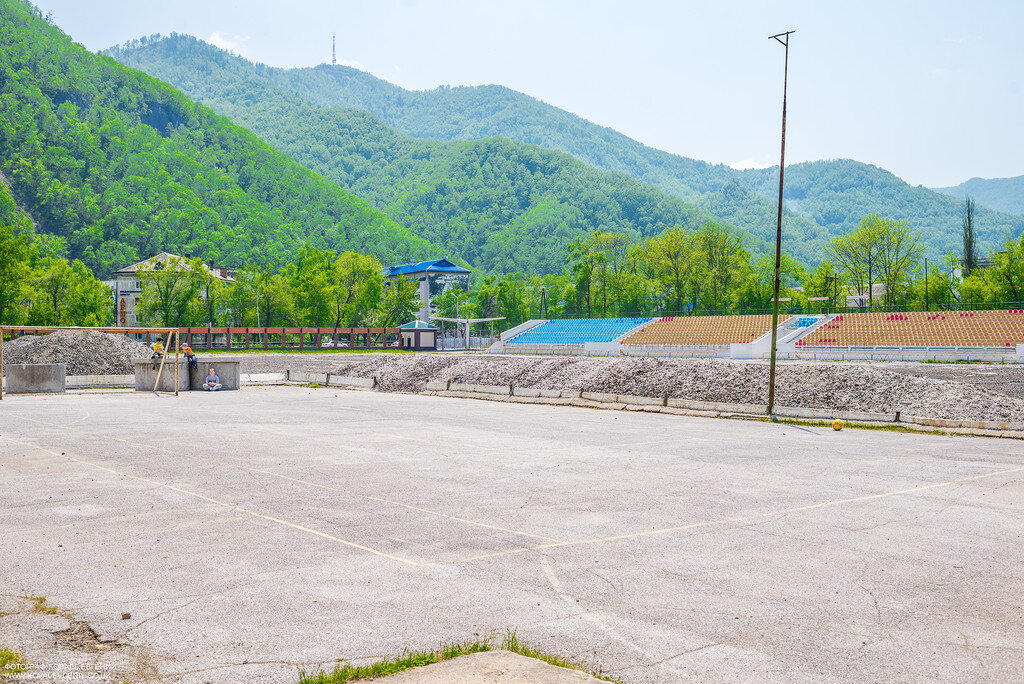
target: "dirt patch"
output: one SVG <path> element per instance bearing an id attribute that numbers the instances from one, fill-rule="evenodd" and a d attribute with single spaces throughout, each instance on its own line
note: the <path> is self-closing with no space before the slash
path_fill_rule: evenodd
<path id="1" fill-rule="evenodd" d="M 161 679 L 152 657 L 147 649 L 119 641 L 103 641 L 88 623 L 78 619 L 69 611 L 47 607 L 44 611 L 32 599 L 16 596 L 0 596 L 0 643 L 18 652 L 27 666 L 20 676 L 28 681 L 86 681 L 104 684 L 119 684 L 123 682 L 155 682 Z"/>
<path id="2" fill-rule="evenodd" d="M 27 335 L 5 343 L 3 347 L 3 360 L 5 368 L 9 364 L 44 364 L 65 363 L 67 375 L 114 374 L 133 374 L 135 361 L 148 359 L 152 352 L 148 346 L 132 339 L 125 335 L 87 331 L 60 330 L 46 335 Z"/>

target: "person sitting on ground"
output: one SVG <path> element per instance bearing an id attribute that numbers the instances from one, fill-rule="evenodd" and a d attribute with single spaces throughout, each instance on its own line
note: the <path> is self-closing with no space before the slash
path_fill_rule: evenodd
<path id="1" fill-rule="evenodd" d="M 215 391 L 221 389 L 222 386 L 219 377 L 215 373 L 215 369 L 211 367 L 208 372 L 203 385 L 203 389 L 207 391 Z"/>
<path id="2" fill-rule="evenodd" d="M 157 360 L 162 358 L 165 354 L 165 350 L 162 338 L 158 336 L 152 346 L 153 352 L 151 358 L 153 361 L 153 370 L 156 370 L 157 364 Z"/>
<path id="3" fill-rule="evenodd" d="M 190 369 L 191 370 L 197 370 L 198 366 L 197 357 L 191 348 L 188 343 L 184 343 L 181 348 L 181 351 L 184 355 Z"/>

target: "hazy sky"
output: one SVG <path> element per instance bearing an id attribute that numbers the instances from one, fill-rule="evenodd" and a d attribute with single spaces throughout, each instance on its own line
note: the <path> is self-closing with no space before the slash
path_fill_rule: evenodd
<path id="1" fill-rule="evenodd" d="M 795 28 L 791 49 L 787 162 L 849 157 L 885 167 L 912 183 L 930 186 L 955 184 L 974 176 L 998 177 L 1024 174 L 1024 43 L 1018 35 L 1024 25 L 1024 2 L 899 2 L 724 2 L 561 0 L 332 0 L 221 0 L 150 2 L 135 0 L 35 0 L 72 37 L 94 51 L 150 33 L 188 33 L 228 48 L 253 60 L 283 67 L 312 65 L 330 60 L 331 31 L 338 33 L 338 60 L 410 89 L 495 83 L 509 86 L 658 148 L 690 157 L 742 166 L 777 164 L 783 49 L 766 36 Z"/>

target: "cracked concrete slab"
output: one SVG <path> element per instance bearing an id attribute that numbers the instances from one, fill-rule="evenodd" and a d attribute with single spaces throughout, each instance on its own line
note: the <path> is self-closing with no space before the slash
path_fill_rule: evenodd
<path id="1" fill-rule="evenodd" d="M 121 654 L 140 648 L 164 682 L 295 682 L 298 671 L 375 659 L 517 629 L 520 638 L 570 660 L 582 660 L 625 682 L 742 681 L 1016 680 L 1024 677 L 1024 548 L 1024 449 L 1008 441 L 859 430 L 832 430 L 775 424 L 299 387 L 265 387 L 222 395 L 191 393 L 173 399 L 125 393 L 4 398 L 0 413 L 0 595 L 44 595 Z M 44 626 L 24 647 L 31 658 L 60 658 L 42 646 L 62 626 Z"/>

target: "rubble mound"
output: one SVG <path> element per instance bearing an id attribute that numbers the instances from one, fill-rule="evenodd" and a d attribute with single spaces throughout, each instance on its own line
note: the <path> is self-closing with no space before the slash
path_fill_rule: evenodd
<path id="1" fill-rule="evenodd" d="M 508 385 L 544 389 L 580 389 L 585 391 L 718 402 L 757 404 L 767 403 L 768 364 L 720 359 L 489 356 L 483 355 L 435 354 L 402 355 L 378 354 L 352 358 L 341 357 L 328 368 L 332 373 L 362 377 L 377 377 L 380 391 L 419 392 L 429 380 L 488 385 Z M 781 363 L 778 368 L 776 402 L 780 406 L 891 413 L 898 410 L 908 415 L 955 419 L 1024 422 L 1024 401 L 967 383 L 904 375 L 880 367 L 857 363 Z"/>
<path id="2" fill-rule="evenodd" d="M 49 334 L 23 336 L 3 344 L 3 360 L 5 368 L 8 364 L 47 364 L 66 363 L 66 373 L 70 376 L 100 374 L 133 374 L 135 361 L 148 359 L 152 352 L 148 346 L 125 335 L 85 330 L 59 330 Z"/>

